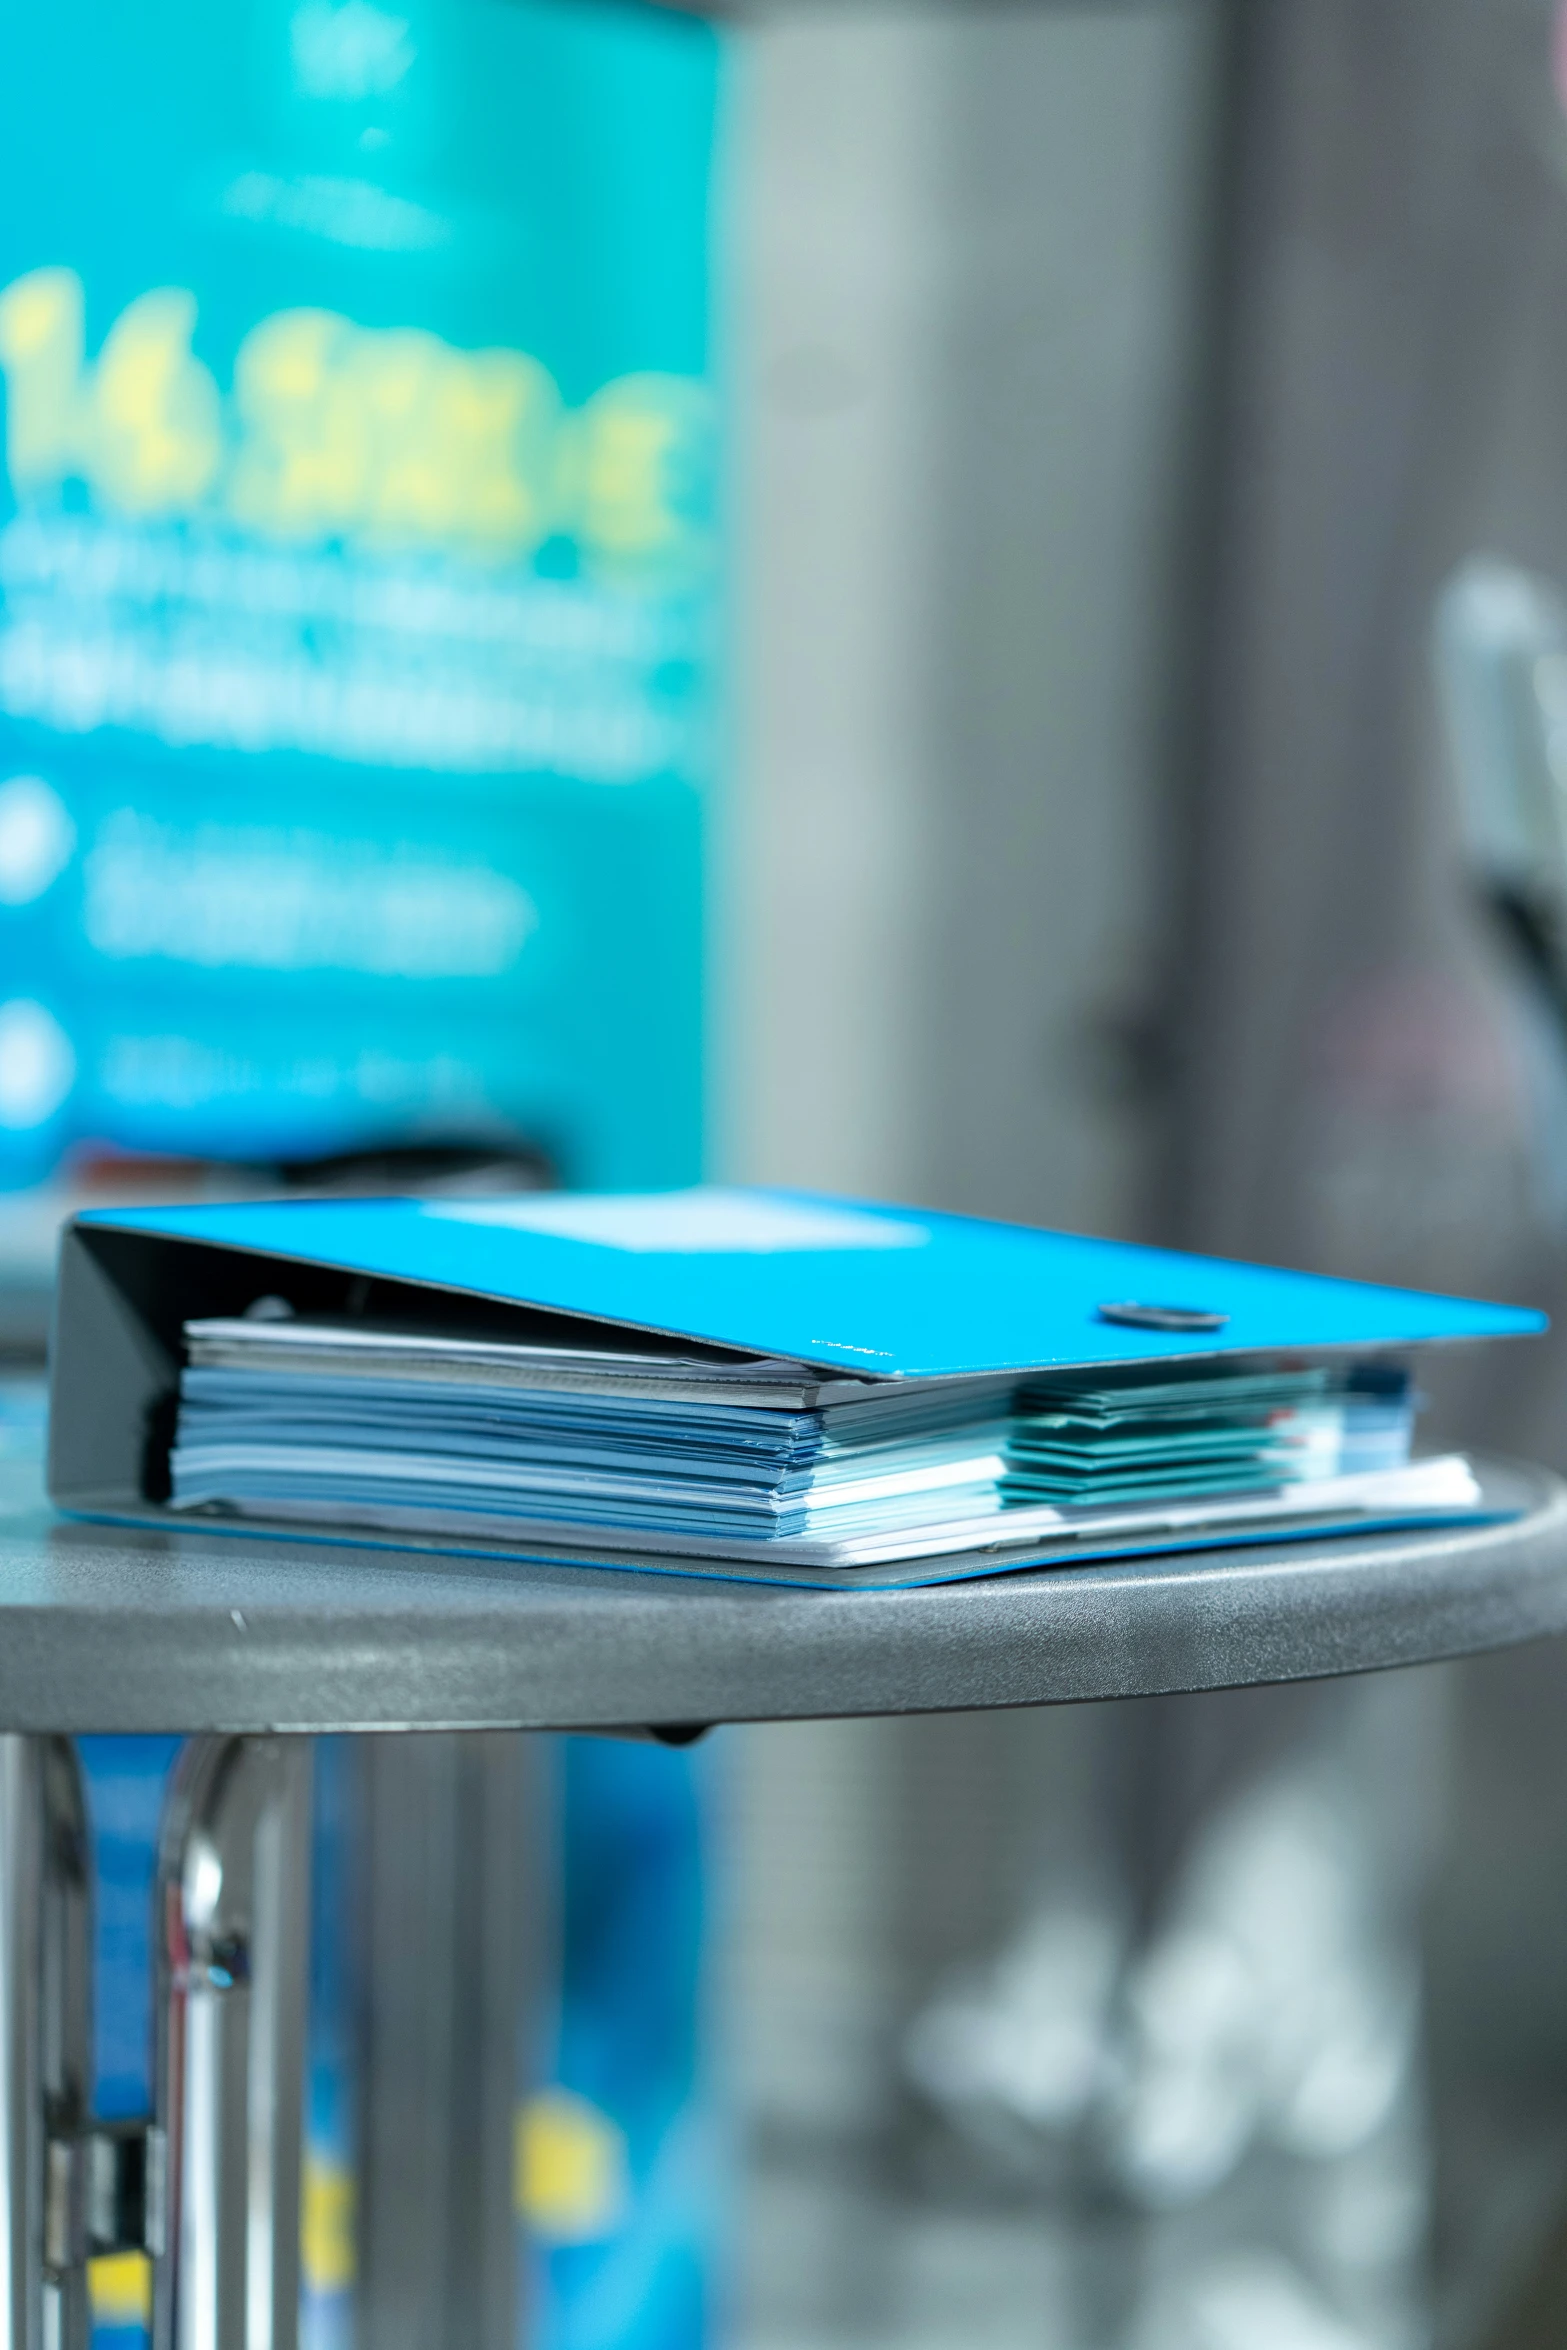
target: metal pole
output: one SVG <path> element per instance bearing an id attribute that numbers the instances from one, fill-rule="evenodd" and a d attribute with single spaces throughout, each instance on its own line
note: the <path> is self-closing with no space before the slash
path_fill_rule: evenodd
<path id="1" fill-rule="evenodd" d="M 74 1750 L 66 1739 L 0 1736 L 0 2158 L 3 2169 L 3 2224 L 0 2228 L 0 2300 L 7 2350 L 85 2350 L 90 2327 L 85 2267 L 87 2166 L 78 2158 L 85 2141 L 89 2056 L 89 1907 L 85 1805 Z"/>
<path id="2" fill-rule="evenodd" d="M 205 1737 L 190 1741 L 177 1767 L 164 1826 L 156 1892 L 159 1975 L 157 2105 L 167 2162 L 164 2238 L 153 2268 L 155 2350 L 295 2350 L 298 2329 L 300 2177 L 308 1936 L 310 1741 L 302 1738 Z"/>
<path id="3" fill-rule="evenodd" d="M 517 2221 L 511 2200 L 519 2025 L 538 1963 L 539 1904 L 524 1901 L 521 1871 L 542 1795 L 533 1761 L 538 1743 L 512 1732 L 370 1736 L 357 1742 L 364 1818 L 365 1914 L 359 2140 L 362 2217 L 357 2339 L 375 2350 L 515 2350 L 527 2327 L 519 2306 Z"/>

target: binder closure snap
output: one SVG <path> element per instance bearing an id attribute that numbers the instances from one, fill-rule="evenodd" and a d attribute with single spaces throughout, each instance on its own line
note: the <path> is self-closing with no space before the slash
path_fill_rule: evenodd
<path id="1" fill-rule="evenodd" d="M 1224 1327 L 1229 1319 L 1228 1314 L 1204 1309 L 1126 1301 L 1100 1304 L 1097 1309 L 1099 1318 L 1109 1323 L 1169 1332 L 1188 1333 L 1213 1331 Z"/>

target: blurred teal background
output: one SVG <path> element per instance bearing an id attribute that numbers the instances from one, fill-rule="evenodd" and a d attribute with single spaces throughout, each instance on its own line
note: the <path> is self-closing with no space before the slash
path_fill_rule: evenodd
<path id="1" fill-rule="evenodd" d="M 460 0 L 390 12 L 360 0 L 122 9 L 75 1 L 7 24 L 0 116 L 0 366 L 6 395 L 0 562 L 0 895 L 7 912 L 0 1018 L 0 1181 L 37 1183 L 69 1159 L 128 1151 L 275 1165 L 419 1140 L 537 1151 L 559 1180 L 600 1185 L 684 1181 L 700 1165 L 701 799 L 711 780 L 716 422 L 710 379 L 708 204 L 718 45 L 706 27 L 632 7 Z"/>

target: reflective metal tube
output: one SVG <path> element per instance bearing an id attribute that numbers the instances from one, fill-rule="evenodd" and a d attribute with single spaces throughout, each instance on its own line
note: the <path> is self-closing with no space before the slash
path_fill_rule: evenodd
<path id="1" fill-rule="evenodd" d="M 308 1936 L 310 1743 L 307 1739 L 210 1737 L 191 1741 L 177 1767 L 165 1822 L 156 1890 L 159 1975 L 157 2109 L 167 2162 L 164 2237 L 154 2268 L 155 2350 L 295 2350 L 298 2327 L 300 2170 Z"/>
<path id="2" fill-rule="evenodd" d="M 66 1738 L 0 1736 L 0 2162 L 3 2166 L 4 2225 L 0 2230 L 0 2301 L 8 2350 L 84 2350 L 90 2330 L 85 2271 L 86 2230 L 80 2150 L 85 2126 L 89 2060 L 89 1907 L 85 1807 L 74 1750 Z"/>

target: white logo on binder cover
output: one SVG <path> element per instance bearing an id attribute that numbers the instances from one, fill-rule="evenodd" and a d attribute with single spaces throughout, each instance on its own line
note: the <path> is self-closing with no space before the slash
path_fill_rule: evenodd
<path id="1" fill-rule="evenodd" d="M 923 1245 L 929 1238 L 928 1228 L 912 1219 L 720 1187 L 697 1187 L 652 1194 L 542 1194 L 480 1202 L 426 1203 L 422 1213 L 436 1219 L 525 1231 L 639 1253 L 750 1253 L 907 1248 Z"/>

